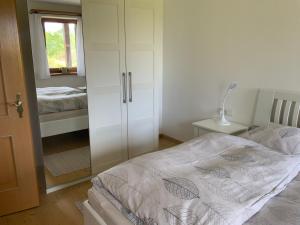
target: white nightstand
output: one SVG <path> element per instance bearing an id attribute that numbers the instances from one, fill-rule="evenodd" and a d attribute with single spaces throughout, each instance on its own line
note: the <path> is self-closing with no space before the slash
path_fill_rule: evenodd
<path id="1" fill-rule="evenodd" d="M 231 125 L 223 126 L 219 125 L 217 120 L 215 119 L 206 119 L 208 120 L 204 120 L 196 122 L 192 124 L 194 129 L 194 136 L 196 137 L 201 135 L 209 131 L 210 132 L 216 132 L 228 134 L 235 134 L 239 133 L 248 129 L 248 127 L 234 122 L 231 122 Z"/>

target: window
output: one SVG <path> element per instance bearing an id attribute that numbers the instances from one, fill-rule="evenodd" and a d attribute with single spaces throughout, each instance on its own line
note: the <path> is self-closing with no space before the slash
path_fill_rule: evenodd
<path id="1" fill-rule="evenodd" d="M 43 18 L 42 22 L 44 31 L 46 46 L 48 62 L 49 67 L 51 75 L 67 75 L 65 74 L 73 75 L 77 75 L 77 62 L 76 39 L 76 30 L 77 20 L 64 19 L 48 18 Z"/>

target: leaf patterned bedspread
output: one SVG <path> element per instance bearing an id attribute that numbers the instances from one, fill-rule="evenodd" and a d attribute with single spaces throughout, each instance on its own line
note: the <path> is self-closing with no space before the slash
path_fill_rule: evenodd
<path id="1" fill-rule="evenodd" d="M 261 209 L 267 201 L 285 189 L 288 183 L 299 173 L 300 157 L 283 155 L 256 143 L 242 138 L 221 134 L 211 133 L 169 149 L 135 158 L 97 175 L 93 180 L 94 186 L 105 188 L 127 210 L 135 215 L 141 225 L 241 225 Z"/>

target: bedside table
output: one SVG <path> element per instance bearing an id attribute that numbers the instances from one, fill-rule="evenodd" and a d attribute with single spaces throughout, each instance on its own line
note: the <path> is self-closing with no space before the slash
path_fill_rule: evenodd
<path id="1" fill-rule="evenodd" d="M 231 122 L 231 125 L 223 126 L 219 125 L 217 119 L 206 119 L 208 120 L 204 120 L 196 122 L 192 124 L 194 129 L 194 136 L 197 137 L 205 133 L 205 131 L 208 132 L 217 132 L 227 134 L 235 134 L 248 130 L 248 127 L 234 122 Z"/>

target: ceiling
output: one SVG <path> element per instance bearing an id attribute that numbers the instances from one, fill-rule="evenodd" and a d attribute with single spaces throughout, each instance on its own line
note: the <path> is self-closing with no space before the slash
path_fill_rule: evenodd
<path id="1" fill-rule="evenodd" d="M 79 5 L 80 5 L 80 0 L 35 0 L 33 1 L 40 2 L 46 2 L 50 3 L 63 4 Z"/>

